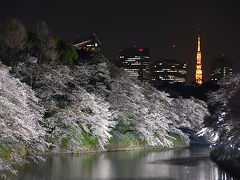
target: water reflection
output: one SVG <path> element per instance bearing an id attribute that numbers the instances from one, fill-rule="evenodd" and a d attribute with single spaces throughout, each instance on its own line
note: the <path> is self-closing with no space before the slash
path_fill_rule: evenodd
<path id="1" fill-rule="evenodd" d="M 220 170 L 209 158 L 209 149 L 205 147 L 192 147 L 180 150 L 160 151 L 139 151 L 117 152 L 113 152 L 94 154 L 68 155 L 56 155 L 48 156 L 46 162 L 41 162 L 36 165 L 32 164 L 27 166 L 20 172 L 19 176 L 12 179 L 17 180 L 73 180 L 82 179 L 86 180 L 95 179 L 100 179 L 105 180 L 111 179 L 115 180 L 126 179 L 136 179 L 143 180 L 141 179 L 176 180 L 234 180 L 229 176 Z"/>

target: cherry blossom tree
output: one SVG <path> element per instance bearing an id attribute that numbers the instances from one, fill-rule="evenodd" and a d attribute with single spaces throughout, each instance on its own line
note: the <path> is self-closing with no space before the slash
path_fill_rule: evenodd
<path id="1" fill-rule="evenodd" d="M 111 107 L 114 108 L 117 113 L 115 116 L 124 120 L 133 126 L 136 131 L 141 135 L 141 137 L 147 141 L 149 145 L 173 146 L 171 139 L 168 134 L 176 134 L 180 136 L 185 143 L 189 142 L 188 134 L 185 133 L 181 130 L 184 128 L 189 128 L 198 131 L 200 127 L 204 117 L 207 113 L 206 104 L 202 101 L 197 100 L 193 98 L 189 99 L 185 99 L 179 98 L 178 99 L 170 98 L 168 94 L 157 90 L 148 84 L 139 82 L 126 76 L 122 76 L 122 77 L 114 82 L 112 86 L 112 94 L 108 97 Z M 128 118 L 133 116 L 135 118 Z"/>
<path id="2" fill-rule="evenodd" d="M 37 97 L 41 99 L 40 103 L 44 106 L 47 111 L 45 115 L 45 125 L 48 130 L 51 139 L 55 139 L 54 143 L 56 148 L 54 150 L 61 150 L 60 145 L 63 140 L 68 139 L 68 150 L 73 151 L 83 150 L 81 149 L 85 148 L 81 146 L 81 135 L 83 131 L 95 138 L 97 138 L 100 148 L 103 149 L 108 140 L 111 136 L 109 133 L 111 129 L 115 124 L 112 117 L 112 113 L 109 109 L 109 104 L 99 95 L 88 92 L 81 86 L 83 86 L 82 81 L 77 81 L 79 77 L 76 77 L 76 71 L 79 69 L 71 69 L 67 66 L 59 65 L 52 66 L 43 64 L 41 65 L 36 65 L 34 58 L 30 58 L 29 61 L 21 64 L 13 70 L 14 75 L 22 79 L 22 80 L 27 79 L 35 72 L 34 68 L 38 68 L 39 73 L 38 78 L 33 84 L 33 87 L 36 93 Z M 58 137 L 57 141 L 55 137 Z"/>
<path id="3" fill-rule="evenodd" d="M 12 161 L 7 163 L 18 163 L 22 161 L 22 158 L 18 151 L 13 148 L 24 148 L 30 152 L 43 152 L 47 144 L 44 139 L 46 134 L 45 129 L 41 127 L 42 119 L 44 113 L 44 109 L 40 106 L 33 90 L 27 85 L 12 77 L 9 73 L 9 69 L 4 66 L 0 63 L 0 130 L 1 128 L 0 137 L 0 147 L 3 149 L 10 150 L 11 157 Z M 0 170 L 4 168 L 11 171 L 11 164 L 4 164 L 4 160 L 0 158 L 1 163 Z"/>
<path id="4" fill-rule="evenodd" d="M 70 136 L 69 145 L 70 150 L 77 150 L 83 148 L 77 137 L 84 131 L 92 136 L 97 138 L 100 146 L 103 149 L 105 145 L 111 137 L 109 133 L 118 123 L 123 122 L 127 126 L 129 131 L 134 131 L 140 139 L 147 142 L 147 145 L 152 146 L 158 145 L 162 146 L 173 147 L 172 139 L 170 134 L 176 134 L 180 136 L 184 142 L 189 143 L 188 134 L 184 133 L 181 129 L 186 128 L 194 129 L 195 131 L 199 130 L 204 117 L 207 113 L 206 104 L 202 101 L 197 100 L 193 98 L 189 99 L 177 98 L 179 99 L 170 98 L 168 94 L 157 90 L 147 83 L 143 83 L 123 73 L 118 78 L 111 78 L 106 63 L 88 63 L 80 64 L 71 68 L 61 65 L 36 65 L 37 61 L 32 58 L 28 58 L 29 61 L 22 63 L 12 71 L 14 75 L 22 80 L 29 80 L 29 77 L 37 77 L 31 84 L 36 93 L 37 97 L 41 99 L 41 103 L 47 111 L 45 114 L 45 123 L 52 138 L 59 137 L 58 142 L 55 142 L 57 148 L 61 143 L 62 139 Z M 37 67 L 39 74 L 34 72 Z"/>
<path id="5" fill-rule="evenodd" d="M 199 134 L 206 134 L 206 133 L 210 135 L 212 142 L 213 140 L 215 150 L 220 152 L 218 159 L 226 159 L 234 155 L 240 153 L 240 139 L 239 135 L 240 131 L 239 130 L 240 124 L 239 120 L 240 116 L 240 105 L 239 101 L 240 93 L 240 74 L 235 75 L 221 80 L 217 83 L 221 86 L 217 91 L 213 92 L 208 95 L 208 105 L 210 114 L 206 118 L 204 122 L 205 127 L 201 130 Z"/>

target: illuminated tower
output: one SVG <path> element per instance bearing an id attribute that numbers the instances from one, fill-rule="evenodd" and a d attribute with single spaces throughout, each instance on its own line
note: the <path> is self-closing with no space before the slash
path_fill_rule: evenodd
<path id="1" fill-rule="evenodd" d="M 197 56 L 196 71 L 196 82 L 198 85 L 202 85 L 202 69 L 201 58 L 200 43 L 200 34 L 198 34 L 198 43 Z"/>

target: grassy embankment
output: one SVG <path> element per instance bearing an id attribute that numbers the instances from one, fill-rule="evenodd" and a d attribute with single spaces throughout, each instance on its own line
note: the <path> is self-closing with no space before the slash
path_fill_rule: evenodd
<path id="1" fill-rule="evenodd" d="M 150 149 L 154 148 L 163 150 L 168 148 L 160 147 L 161 146 L 155 147 L 151 147 L 147 146 L 147 142 L 139 138 L 136 131 L 129 129 L 128 125 L 124 125 L 123 121 L 118 121 L 118 125 L 110 133 L 112 137 L 109 142 L 105 147 L 106 151 L 134 150 L 141 149 Z M 81 143 L 80 144 L 82 148 L 83 146 L 85 150 L 80 151 L 79 153 L 90 152 L 98 152 L 102 150 L 100 150 L 97 138 L 93 137 L 89 134 L 83 130 L 82 130 L 81 134 L 77 137 L 68 137 L 62 138 L 59 147 L 64 151 L 69 149 L 69 144 L 72 138 Z M 13 145 L 6 143 L 2 143 L 0 146 L 0 157 L 4 162 L 11 163 L 14 159 L 13 154 L 17 155 L 23 158 L 27 156 L 27 149 L 22 146 Z M 110 75 L 113 79 L 120 75 L 120 70 L 107 59 L 100 54 L 95 54 L 92 58 L 94 62 L 106 62 L 109 69 Z M 174 147 L 178 147 L 187 146 L 187 144 L 183 142 L 179 136 L 174 134 L 169 134 L 175 139 L 172 139 L 173 143 L 174 143 Z M 52 139 L 51 141 L 54 145 L 54 140 L 59 140 L 55 137 L 57 139 Z"/>
<path id="2" fill-rule="evenodd" d="M 120 120 L 117 125 L 110 133 L 112 137 L 109 141 L 109 143 L 105 145 L 105 150 L 108 151 L 122 151 L 126 150 L 147 149 L 163 149 L 161 150 L 168 149 L 168 148 L 160 146 L 148 146 L 146 140 L 142 140 L 142 139 L 138 137 L 136 131 L 130 129 L 128 125 L 124 124 L 124 122 Z M 80 142 L 81 146 L 85 148 L 85 150 L 79 151 L 79 153 L 86 152 L 98 152 L 102 150 L 100 150 L 97 138 L 92 137 L 91 135 L 82 130 L 81 136 L 77 137 L 71 137 L 63 138 L 61 141 L 60 146 L 63 150 L 67 150 L 68 148 L 68 144 L 71 140 L 71 138 L 74 138 L 75 140 Z M 174 147 L 183 147 L 187 146 L 187 144 L 183 142 L 180 136 L 175 134 L 170 134 L 171 138 L 168 139 L 173 141 Z M 157 134 L 156 137 L 158 138 Z"/>

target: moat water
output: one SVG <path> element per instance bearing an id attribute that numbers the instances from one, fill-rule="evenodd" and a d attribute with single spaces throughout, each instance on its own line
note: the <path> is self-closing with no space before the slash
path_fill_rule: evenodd
<path id="1" fill-rule="evenodd" d="M 234 180 L 233 178 L 221 170 L 215 163 L 211 161 L 209 155 L 210 149 L 207 147 L 192 147 L 178 150 L 177 149 L 165 151 L 127 151 L 115 152 L 93 153 L 73 155 L 72 154 L 50 155 L 45 157 L 47 161 L 36 164 L 28 164 L 19 172 L 18 176 L 11 178 L 14 180 L 125 180 L 129 179 L 144 180 Z"/>

